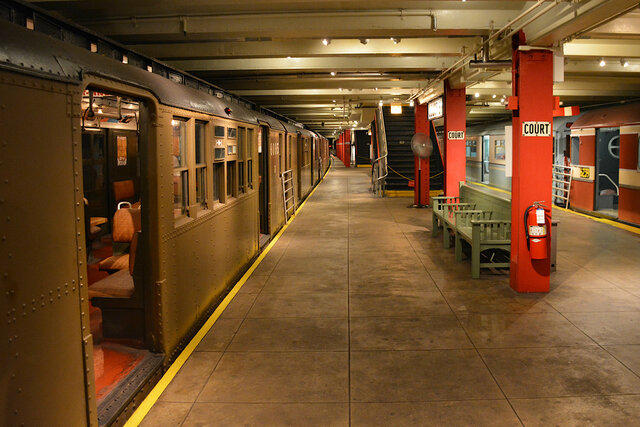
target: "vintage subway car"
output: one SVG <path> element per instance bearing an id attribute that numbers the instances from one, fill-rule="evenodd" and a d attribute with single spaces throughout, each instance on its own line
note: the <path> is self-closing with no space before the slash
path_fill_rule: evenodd
<path id="1" fill-rule="evenodd" d="M 0 24 L 1 49 L 0 60 L 0 170 L 2 174 L 0 251 L 2 278 L 3 345 L 0 354 L 0 399 L 3 403 L 0 425 L 86 425 L 121 424 L 160 375 L 266 243 L 285 224 L 281 175 L 286 168 L 296 171 L 296 203 L 306 197 L 330 165 L 327 139 L 211 87 L 193 78 L 179 83 L 156 73 L 153 65 L 127 64 L 126 55 L 115 59 L 69 43 L 8 23 Z"/>

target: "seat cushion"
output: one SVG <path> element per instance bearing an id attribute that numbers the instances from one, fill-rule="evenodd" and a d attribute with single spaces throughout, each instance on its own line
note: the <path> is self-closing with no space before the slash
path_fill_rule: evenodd
<path id="1" fill-rule="evenodd" d="M 134 292 L 134 281 L 128 269 L 124 269 L 110 275 L 109 276 L 94 283 L 89 288 L 89 297 L 92 298 L 96 297 L 113 298 L 130 298 Z"/>
<path id="2" fill-rule="evenodd" d="M 111 256 L 103 260 L 99 264 L 99 270 L 123 270 L 129 268 L 129 254 L 124 254 L 122 255 L 117 255 Z"/>
<path id="3" fill-rule="evenodd" d="M 140 208 L 135 208 L 123 208 L 116 211 L 113 218 L 113 231 L 112 233 L 114 242 L 131 242 L 135 232 L 141 230 L 141 212 Z"/>

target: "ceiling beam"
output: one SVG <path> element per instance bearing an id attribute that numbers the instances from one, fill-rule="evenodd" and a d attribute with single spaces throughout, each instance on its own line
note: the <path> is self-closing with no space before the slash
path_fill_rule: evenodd
<path id="1" fill-rule="evenodd" d="M 318 39 L 297 39 L 261 41 L 202 42 L 135 44 L 129 47 L 162 60 L 217 58 L 238 58 L 269 57 L 284 58 L 288 57 L 337 56 L 341 55 L 352 56 L 382 56 L 386 55 L 399 56 L 403 55 L 420 56 L 456 56 L 480 43 L 481 39 L 477 37 L 462 37 L 456 38 L 433 37 L 403 39 L 398 45 L 388 38 L 380 39 L 369 39 L 365 45 L 359 39 L 335 39 L 327 47 Z"/>
<path id="2" fill-rule="evenodd" d="M 302 33 L 308 38 L 413 37 L 438 36 L 485 35 L 493 28 L 497 28 L 504 25 L 517 14 L 517 10 L 503 8 L 482 10 L 465 8 L 432 10 L 424 9 L 352 11 L 344 10 L 265 13 L 247 13 L 187 16 L 182 15 L 170 16 L 142 16 L 127 18 L 100 18 L 98 14 L 80 22 L 103 34 L 123 40 L 156 40 L 177 41 L 202 39 L 217 40 L 240 38 L 299 38 Z M 431 15 L 435 15 L 437 31 L 433 31 Z"/>
<path id="3" fill-rule="evenodd" d="M 577 39 L 563 45 L 563 49 L 565 57 L 612 57 L 635 58 L 640 58 L 640 40 L 624 40 L 602 39 Z"/>
<path id="4" fill-rule="evenodd" d="M 565 2 L 552 9 L 552 13 L 548 13 L 528 25 L 524 29 L 528 44 L 538 46 L 555 46 L 559 43 L 593 29 L 638 7 L 638 0 L 589 0 L 578 2 Z"/>
<path id="5" fill-rule="evenodd" d="M 291 58 L 261 58 L 239 59 L 218 59 L 186 60 L 168 61 L 172 66 L 189 71 L 219 71 L 248 70 L 264 72 L 272 72 L 277 70 L 302 71 L 323 71 L 327 72 L 334 71 L 375 71 L 408 70 L 422 71 L 429 70 L 438 70 L 451 66 L 457 59 L 453 57 L 433 57 L 415 56 L 393 57 L 337 57 Z"/>

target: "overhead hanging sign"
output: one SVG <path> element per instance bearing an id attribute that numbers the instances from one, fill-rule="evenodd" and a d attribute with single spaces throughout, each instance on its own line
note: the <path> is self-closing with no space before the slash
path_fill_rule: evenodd
<path id="1" fill-rule="evenodd" d="M 428 120 L 431 120 L 443 117 L 443 97 L 438 97 L 428 103 L 428 109 L 427 113 L 428 117 Z"/>
<path id="2" fill-rule="evenodd" d="M 465 138 L 465 131 L 448 131 L 448 132 L 447 136 L 449 140 L 464 140 Z"/>
<path id="3" fill-rule="evenodd" d="M 522 136 L 541 136 L 546 137 L 551 136 L 551 122 L 522 122 Z"/>

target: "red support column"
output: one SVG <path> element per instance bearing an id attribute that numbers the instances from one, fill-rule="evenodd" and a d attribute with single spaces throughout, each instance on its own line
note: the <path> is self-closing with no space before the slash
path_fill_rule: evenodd
<path id="1" fill-rule="evenodd" d="M 427 206 L 429 203 L 429 189 L 430 182 L 429 178 L 430 174 L 429 163 L 429 158 L 422 159 L 414 155 L 414 180 L 415 184 L 414 189 L 414 204 L 419 207 L 422 206 Z M 428 107 L 425 103 L 425 105 L 416 105 L 414 113 L 415 123 L 415 133 L 422 133 L 429 137 L 430 127 L 427 113 Z"/>
<path id="2" fill-rule="evenodd" d="M 343 162 L 346 167 L 350 167 L 351 157 L 351 133 L 350 129 L 346 129 L 345 132 L 344 151 L 344 155 Z"/>
<path id="3" fill-rule="evenodd" d="M 546 253 L 550 255 L 552 167 L 552 126 L 554 102 L 553 95 L 553 53 L 547 50 L 518 50 L 518 43 L 514 43 L 512 88 L 513 96 L 509 101 L 510 108 L 514 110 L 512 119 L 513 131 L 511 226 L 511 255 L 510 284 L 513 289 L 519 292 L 548 292 L 550 283 L 550 259 L 532 259 L 525 232 L 525 212 L 529 206 L 538 201 L 549 207 L 546 217 L 547 226 Z M 518 37 L 524 42 L 522 32 Z"/>
<path id="4" fill-rule="evenodd" d="M 466 140 L 465 136 L 466 132 L 466 92 L 464 88 L 460 89 L 450 89 L 448 81 L 445 82 L 444 101 L 444 117 L 445 163 L 444 167 L 445 171 L 445 181 L 444 183 L 446 196 L 459 196 L 459 185 L 466 180 Z"/>

